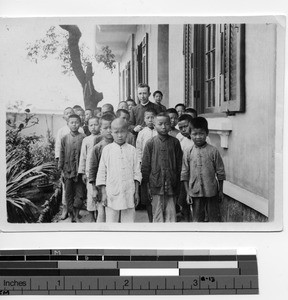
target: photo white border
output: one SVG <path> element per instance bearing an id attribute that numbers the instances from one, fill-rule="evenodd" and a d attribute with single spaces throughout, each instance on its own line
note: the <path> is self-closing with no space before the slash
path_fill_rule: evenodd
<path id="1" fill-rule="evenodd" d="M 283 215 L 283 232 L 220 232 L 204 233 L 190 232 L 150 233 L 140 232 L 136 233 L 78 232 L 17 232 L 9 233 L 0 231 L 0 249 L 76 249 L 80 248 L 87 249 L 117 249 L 121 248 L 132 249 L 236 249 L 243 247 L 252 247 L 257 249 L 260 291 L 259 295 L 251 297 L 263 300 L 286 300 L 288 296 L 287 284 L 288 252 L 288 205 L 287 201 L 288 193 L 288 162 L 287 158 L 288 148 L 287 127 L 288 107 L 285 103 L 284 134 L 283 165 L 279 168 L 284 169 L 283 176 Z M 41 16 L 45 17 L 59 15 L 86 16 L 90 14 L 97 15 L 175 15 L 192 15 L 196 16 L 207 15 L 248 15 L 284 15 L 288 16 L 288 2 L 284 0 L 261 0 L 249 1 L 213 0 L 201 1 L 183 0 L 179 6 L 179 1 L 174 1 L 170 4 L 162 0 L 130 0 L 125 2 L 112 0 L 101 1 L 100 12 L 96 0 L 66 1 L 52 0 L 44 2 L 35 0 L 28 1 L 0 0 L 0 15 L 14 17 Z M 206 300 L 221 299 L 225 296 L 195 295 L 193 299 Z M 248 295 L 226 296 L 227 299 L 247 300 Z M 141 299 L 167 299 L 167 296 L 142 296 Z M 118 299 L 118 296 L 99 296 L 98 299 Z M 287 62 L 288 52 L 287 31 L 286 33 L 285 56 Z M 0 150 L 1 162 L 5 159 L 5 154 L 2 146 Z M 288 82 L 286 78 L 285 85 L 285 100 L 288 94 Z M 0 181 L 0 190 L 6 190 L 4 181 Z M 4 112 L 0 109 L 0 118 L 4 120 L 6 116 Z M 22 296 L 21 300 L 31 300 L 31 296 Z M 139 296 L 129 296 L 130 300 L 139 299 Z M 179 296 L 169 296 L 169 299 L 179 299 Z M 288 67 L 286 62 L 285 67 L 285 74 L 288 74 Z M 9 299 L 19 299 L 19 296 L 10 296 Z M 49 299 L 59 299 L 59 296 L 50 296 Z M 83 296 L 74 296 L 73 299 L 83 299 Z M 70 296 L 61 296 L 61 299 L 70 299 Z M 48 299 L 44 296 L 40 296 L 36 299 Z M 1 134 L 4 129 L 0 126 Z M 282 112 L 282 107 L 277 108 Z M 282 194 L 282 189 L 278 192 Z"/>
<path id="2" fill-rule="evenodd" d="M 78 24 L 81 28 L 81 23 L 89 23 L 93 26 L 100 24 L 181 24 L 190 23 L 188 24 L 222 23 L 241 23 L 252 24 L 277 23 L 277 31 L 277 58 L 281 57 L 276 63 L 276 116 L 275 143 L 274 147 L 275 155 L 275 176 L 274 203 L 269 204 L 269 222 L 251 222 L 239 223 L 235 222 L 231 223 L 226 222 L 220 223 L 167 223 L 163 224 L 149 223 L 133 223 L 133 229 L 129 224 L 85 223 L 78 224 L 64 223 L 24 224 L 6 223 L 6 201 L 0 201 L 0 229 L 4 231 L 17 231 L 21 232 L 26 231 L 30 232 L 37 231 L 125 231 L 133 231 L 155 232 L 174 231 L 178 232 L 187 231 L 203 231 L 207 232 L 214 231 L 278 231 L 282 230 L 283 192 L 283 131 L 284 117 L 283 113 L 284 99 L 284 78 L 285 66 L 284 62 L 285 54 L 285 16 L 232 16 L 218 17 L 214 16 L 196 17 L 161 16 L 145 17 L 126 17 L 68 17 L 46 18 L 33 18 L 33 21 L 37 21 L 41 22 L 41 26 L 63 24 Z M 1 184 L 2 199 L 5 199 L 5 186 L 2 179 Z M 17 18 L 16 22 L 27 21 L 27 18 Z M 5 110 L 4 103 L 1 103 L 1 114 Z M 1 130 L 1 136 L 5 141 L 5 131 Z M 1 19 L 0 22 L 5 24 L 5 19 Z M 4 159 L 5 157 L 5 147 L 1 147 L 4 152 Z M 5 164 L 5 159 L 1 161 Z M 6 120 L 5 116 L 2 120 Z M 271 218 L 271 211 L 273 215 Z"/>

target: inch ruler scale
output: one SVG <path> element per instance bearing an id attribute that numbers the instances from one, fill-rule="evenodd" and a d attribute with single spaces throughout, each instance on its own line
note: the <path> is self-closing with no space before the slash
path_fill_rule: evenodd
<path id="1" fill-rule="evenodd" d="M 0 295 L 178 295 L 241 294 L 259 294 L 256 250 L 150 250 L 74 249 L 54 249 L 52 250 L 0 250 Z"/>

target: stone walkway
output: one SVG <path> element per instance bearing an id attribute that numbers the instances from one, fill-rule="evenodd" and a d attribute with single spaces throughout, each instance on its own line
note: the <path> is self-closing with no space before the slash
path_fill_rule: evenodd
<path id="1" fill-rule="evenodd" d="M 148 222 L 148 218 L 146 210 L 137 210 L 136 213 L 136 218 L 135 222 L 138 223 L 143 223 Z M 81 219 L 81 223 L 88 223 L 92 222 L 92 219 L 89 214 L 86 210 L 82 210 L 80 211 Z M 61 220 L 60 218 L 62 213 L 62 209 L 61 207 L 59 214 L 54 218 L 54 222 L 63 223 L 69 223 L 71 222 L 71 218 L 66 218 L 65 220 Z"/>

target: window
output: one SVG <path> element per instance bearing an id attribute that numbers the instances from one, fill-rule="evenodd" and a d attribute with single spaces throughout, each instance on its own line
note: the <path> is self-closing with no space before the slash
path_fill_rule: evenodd
<path id="1" fill-rule="evenodd" d="M 141 83 L 147 83 L 148 85 L 148 34 L 146 33 L 142 41 L 137 47 L 137 76 L 138 84 Z"/>
<path id="2" fill-rule="evenodd" d="M 189 106 L 196 108 L 199 113 L 217 113 L 224 112 L 228 113 L 241 112 L 245 110 L 244 102 L 245 88 L 244 68 L 245 64 L 245 57 L 244 53 L 245 49 L 245 25 L 239 24 L 206 24 L 204 25 L 191 25 L 191 29 L 185 25 L 184 30 L 185 34 L 184 37 L 185 85 L 185 99 L 189 98 Z M 191 72 L 189 73 L 190 64 L 186 65 L 191 57 Z M 191 41 L 191 45 L 189 48 L 187 44 Z M 190 90 L 190 99 L 188 94 Z"/>

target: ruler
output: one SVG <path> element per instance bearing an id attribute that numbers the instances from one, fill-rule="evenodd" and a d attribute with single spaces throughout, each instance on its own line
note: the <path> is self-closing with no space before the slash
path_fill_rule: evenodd
<path id="1" fill-rule="evenodd" d="M 259 294 L 256 250 L 177 250 L 101 249 L 45 249 L 41 250 L 0 250 L 0 295 L 184 295 L 235 294 Z"/>

